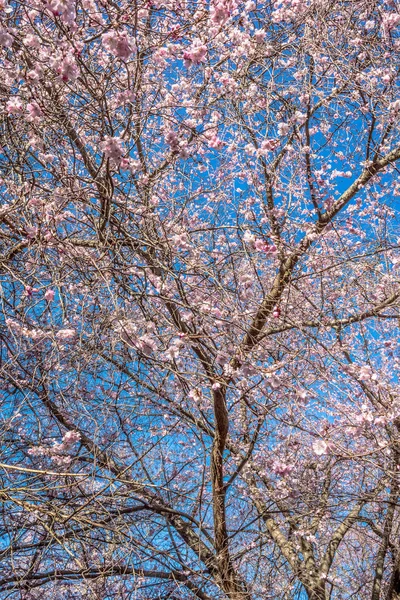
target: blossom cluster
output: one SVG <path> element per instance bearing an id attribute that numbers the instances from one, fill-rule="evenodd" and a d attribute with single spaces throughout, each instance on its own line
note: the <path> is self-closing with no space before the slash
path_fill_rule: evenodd
<path id="1" fill-rule="evenodd" d="M 72 430 L 65 433 L 61 443 L 55 443 L 52 447 L 41 446 L 37 446 L 29 449 L 27 453 L 31 456 L 41 456 L 50 458 L 56 465 L 69 465 L 73 458 L 69 455 L 64 454 L 71 451 L 72 446 L 79 442 L 81 438 L 81 436 L 79 432 Z"/>

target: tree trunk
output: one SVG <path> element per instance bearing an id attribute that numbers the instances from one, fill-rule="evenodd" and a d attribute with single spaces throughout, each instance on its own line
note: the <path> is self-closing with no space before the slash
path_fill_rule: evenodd
<path id="1" fill-rule="evenodd" d="M 400 600 L 400 554 L 399 552 L 397 559 L 394 569 L 386 596 L 386 600 Z"/>
<path id="2" fill-rule="evenodd" d="M 307 596 L 308 596 L 308 600 L 326 600 L 325 586 L 322 584 L 318 583 L 317 585 L 313 586 L 306 586 Z"/>

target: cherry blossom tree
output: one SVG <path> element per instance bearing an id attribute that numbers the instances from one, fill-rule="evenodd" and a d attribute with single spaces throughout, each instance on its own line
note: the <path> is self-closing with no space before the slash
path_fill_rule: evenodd
<path id="1" fill-rule="evenodd" d="M 393 600 L 400 599 L 400 437 L 399 354 L 400 238 L 398 214 L 400 147 L 400 8 L 396 0 L 214 0 L 0 0 L 0 107 L 1 431 L 0 598 L 180 600 L 338 599 Z"/>

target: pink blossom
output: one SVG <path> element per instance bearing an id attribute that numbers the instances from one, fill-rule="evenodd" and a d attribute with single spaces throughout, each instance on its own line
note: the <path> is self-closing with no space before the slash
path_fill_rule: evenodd
<path id="1" fill-rule="evenodd" d="M 373 373 L 372 368 L 368 365 L 363 365 L 359 368 L 359 372 L 358 375 L 360 380 L 362 381 L 366 381 L 371 380 L 376 381 L 378 377 L 377 376 L 377 375 Z"/>
<path id="2" fill-rule="evenodd" d="M 256 250 L 265 252 L 270 253 L 275 253 L 277 250 L 276 246 L 272 244 L 269 244 L 265 241 L 259 238 L 259 239 L 255 239 L 254 246 Z"/>
<path id="3" fill-rule="evenodd" d="M 21 332 L 22 326 L 15 320 L 10 318 L 6 318 L 5 321 L 5 322 L 7 326 L 11 331 L 20 333 Z"/>
<path id="4" fill-rule="evenodd" d="M 184 342 L 182 340 L 178 339 L 173 341 L 173 342 L 166 351 L 166 356 L 169 360 L 173 360 L 178 358 L 179 357 L 181 348 L 184 346 Z"/>
<path id="5" fill-rule="evenodd" d="M 273 317 L 275 318 L 279 318 L 281 315 L 281 309 L 279 307 L 275 307 L 273 311 Z"/>
<path id="6" fill-rule="evenodd" d="M 267 243 L 264 240 L 260 239 L 256 239 L 254 243 L 254 246 L 256 250 L 261 251 L 266 251 L 268 247 Z"/>
<path id="7" fill-rule="evenodd" d="M 182 250 L 189 250 L 191 247 L 190 240 L 187 235 L 186 232 L 182 232 L 173 236 L 172 237 L 171 239 L 175 247 L 178 248 Z"/>
<path id="8" fill-rule="evenodd" d="M 47 302 L 51 302 L 54 300 L 55 294 L 54 290 L 48 289 L 45 293 L 44 298 L 45 298 Z"/>
<path id="9" fill-rule="evenodd" d="M 76 431 L 68 431 L 63 437 L 63 444 L 67 445 L 72 445 L 80 441 L 81 437 L 80 433 Z"/>
<path id="10" fill-rule="evenodd" d="M 254 38 L 257 43 L 262 43 L 265 39 L 266 34 L 265 30 L 261 29 L 254 32 Z"/>
<path id="11" fill-rule="evenodd" d="M 281 123 L 278 124 L 278 134 L 281 136 L 286 136 L 290 129 L 290 126 L 286 123 L 281 122 Z"/>
<path id="12" fill-rule="evenodd" d="M 12 319 L 6 318 L 6 325 L 14 335 L 32 339 L 34 341 L 39 341 L 44 339 L 47 337 L 46 332 L 40 329 L 29 329 L 23 326 L 16 321 Z"/>
<path id="13" fill-rule="evenodd" d="M 245 290 L 250 290 L 252 287 L 254 282 L 254 278 L 250 273 L 246 273 L 242 275 L 239 278 L 240 283 L 242 284 Z"/>
<path id="14" fill-rule="evenodd" d="M 28 203 L 30 207 L 31 206 L 34 206 L 39 207 L 37 206 L 42 206 L 43 202 L 40 198 L 36 198 L 36 196 L 34 196 L 34 197 L 30 199 Z"/>
<path id="15" fill-rule="evenodd" d="M 382 20 L 382 27 L 384 31 L 388 32 L 390 31 L 399 25 L 400 21 L 400 14 L 396 13 L 387 13 L 383 15 Z"/>
<path id="16" fill-rule="evenodd" d="M 281 385 L 281 380 L 274 374 L 272 373 L 267 375 L 267 380 L 270 387 L 275 390 L 276 389 L 278 389 Z"/>
<path id="17" fill-rule="evenodd" d="M 222 24 L 229 18 L 232 7 L 232 3 L 228 1 L 228 2 L 224 0 L 220 0 L 212 5 L 210 12 L 211 22 L 215 24 Z"/>
<path id="18" fill-rule="evenodd" d="M 183 55 L 184 61 L 185 66 L 188 67 L 192 64 L 197 65 L 202 63 L 206 61 L 207 47 L 199 40 L 195 40 L 189 49 L 185 51 Z"/>
<path id="19" fill-rule="evenodd" d="M 72 459 L 72 457 L 68 456 L 61 456 L 56 454 L 56 455 L 51 456 L 51 459 L 56 465 L 61 466 L 67 466 L 71 463 Z"/>
<path id="20" fill-rule="evenodd" d="M 229 362 L 229 357 L 227 354 L 223 352 L 219 352 L 217 355 L 215 360 L 217 364 L 221 365 L 222 366 Z"/>
<path id="21" fill-rule="evenodd" d="M 30 330 L 22 325 L 17 321 L 13 319 L 7 318 L 6 320 L 6 324 L 7 326 L 14 335 L 19 336 L 27 337 L 31 337 L 31 330 Z"/>
<path id="22" fill-rule="evenodd" d="M 72 25 L 74 21 L 75 15 L 75 0 L 50 0 L 49 6 L 51 10 L 55 16 L 60 16 L 62 21 L 68 25 Z"/>
<path id="23" fill-rule="evenodd" d="M 41 77 L 43 73 L 43 71 L 42 67 L 40 64 L 36 65 L 34 69 L 30 70 L 27 74 L 27 78 L 32 81 L 38 81 Z"/>
<path id="24" fill-rule="evenodd" d="M 249 244 L 254 244 L 256 239 L 254 234 L 253 234 L 248 230 L 246 230 L 243 237 L 244 242 L 248 243 Z"/>
<path id="25" fill-rule="evenodd" d="M 285 476 L 289 474 L 293 469 L 293 467 L 281 461 L 277 460 L 273 463 L 272 467 L 272 471 L 276 474 L 281 476 Z"/>
<path id="26" fill-rule="evenodd" d="M 111 159 L 115 161 L 119 161 L 123 153 L 122 142 L 121 138 L 117 137 L 113 137 L 107 136 L 104 141 L 100 145 L 100 147 L 104 153 L 106 157 Z"/>
<path id="27" fill-rule="evenodd" d="M 209 139 L 209 145 L 210 147 L 215 149 L 219 149 L 223 146 L 223 142 L 218 136 L 214 135 Z"/>
<path id="28" fill-rule="evenodd" d="M 40 107 L 39 106 L 35 101 L 32 102 L 27 104 L 27 109 L 32 119 L 36 119 L 40 118 L 43 114 Z"/>
<path id="29" fill-rule="evenodd" d="M 128 37 L 126 33 L 119 33 L 113 30 L 108 32 L 102 36 L 102 41 L 105 48 L 119 58 L 126 60 L 130 57 L 133 52 L 133 44 L 132 40 Z"/>
<path id="30" fill-rule="evenodd" d="M 56 69 L 58 74 L 63 82 L 74 81 L 76 80 L 79 74 L 79 69 L 74 57 L 70 54 L 68 54 L 59 61 Z"/>
<path id="31" fill-rule="evenodd" d="M 56 337 L 59 341 L 64 342 L 72 341 L 75 339 L 76 335 L 76 331 L 73 329 L 62 329 L 57 332 Z"/>
<path id="32" fill-rule="evenodd" d="M 279 145 L 279 141 L 274 139 L 265 139 L 261 144 L 261 148 L 269 152 L 275 150 L 278 145 Z"/>
<path id="33" fill-rule="evenodd" d="M 46 338 L 47 338 L 47 333 L 40 329 L 31 329 L 29 332 L 28 337 L 29 337 L 34 341 L 40 341 Z"/>
<path id="34" fill-rule="evenodd" d="M 38 446 L 28 449 L 27 453 L 31 456 L 44 456 L 48 454 L 48 451 L 49 449 L 42 446 Z"/>
<path id="35" fill-rule="evenodd" d="M 34 295 L 33 294 L 37 292 L 39 290 L 36 288 L 31 287 L 33 286 L 27 285 L 25 288 L 24 295 L 29 298 L 30 298 Z"/>
<path id="36" fill-rule="evenodd" d="M 313 447 L 314 453 L 318 455 L 319 456 L 327 454 L 328 450 L 328 445 L 324 440 L 320 439 L 318 439 L 313 443 Z"/>
<path id="37" fill-rule="evenodd" d="M 25 228 L 26 237 L 29 239 L 34 239 L 36 236 L 38 232 L 38 231 L 37 227 L 27 225 Z"/>
<path id="38" fill-rule="evenodd" d="M 307 391 L 305 390 L 298 390 L 297 393 L 298 398 L 302 401 L 307 401 L 309 395 Z"/>
<path id="39" fill-rule="evenodd" d="M 20 99 L 16 97 L 15 97 L 11 99 L 6 103 L 6 109 L 9 114 L 21 114 L 23 111 L 23 105 Z"/>
<path id="40" fill-rule="evenodd" d="M 400 100 L 395 100 L 389 104 L 389 109 L 394 112 L 396 112 L 400 111 Z"/>
<path id="41" fill-rule="evenodd" d="M 294 114 L 291 120 L 291 122 L 299 124 L 303 124 L 305 121 L 307 117 L 307 115 L 297 110 Z"/>
<path id="42" fill-rule="evenodd" d="M 173 151 L 175 151 L 178 149 L 179 145 L 178 137 L 176 132 L 172 130 L 171 130 L 166 133 L 165 138 L 166 143 L 170 146 Z"/>
<path id="43" fill-rule="evenodd" d="M 137 345 L 138 349 L 144 353 L 144 354 L 148 355 L 150 354 L 157 349 L 157 347 L 154 341 L 155 340 L 152 340 L 150 336 L 146 335 L 144 335 L 139 338 L 136 345 Z"/>
<path id="44" fill-rule="evenodd" d="M 0 29 L 0 46 L 7 47 L 11 47 L 13 42 L 13 37 L 7 32 L 3 29 Z"/>
<path id="45" fill-rule="evenodd" d="M 246 12 L 250 12 L 254 10 L 256 7 L 256 5 L 254 1 L 252 0 L 248 0 L 245 5 L 245 10 Z"/>
<path id="46" fill-rule="evenodd" d="M 32 34 L 28 34 L 23 40 L 24 44 L 29 47 L 34 48 L 39 48 L 40 46 L 40 39 L 36 36 Z"/>

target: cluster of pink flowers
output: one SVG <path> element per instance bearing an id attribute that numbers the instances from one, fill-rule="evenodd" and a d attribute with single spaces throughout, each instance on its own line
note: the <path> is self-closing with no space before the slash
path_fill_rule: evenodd
<path id="1" fill-rule="evenodd" d="M 328 443 L 321 439 L 317 439 L 313 444 L 313 450 L 316 455 L 320 456 L 324 455 L 328 453 L 329 447 Z"/>
<path id="2" fill-rule="evenodd" d="M 76 431 L 68 431 L 63 437 L 63 443 L 65 446 L 69 446 L 74 444 L 80 441 L 81 437 L 80 433 Z"/>
<path id="3" fill-rule="evenodd" d="M 352 171 L 342 171 L 334 169 L 331 173 L 331 177 L 333 178 L 340 177 L 348 178 L 352 177 Z"/>
<path id="4" fill-rule="evenodd" d="M 373 413 L 367 408 L 366 404 L 362 405 L 360 414 L 356 415 L 354 419 L 358 426 L 359 425 L 369 425 L 374 421 L 374 417 Z"/>
<path id="5" fill-rule="evenodd" d="M 206 61 L 207 47 L 199 40 L 195 40 L 189 48 L 183 53 L 184 63 L 187 68 L 193 64 L 198 65 Z"/>
<path id="6" fill-rule="evenodd" d="M 48 6 L 54 16 L 60 17 L 62 21 L 66 24 L 71 26 L 74 22 L 75 18 L 75 6 L 76 4 L 74 0 L 50 0 Z"/>
<path id="7" fill-rule="evenodd" d="M 62 329 L 57 332 L 56 336 L 55 336 L 58 341 L 63 342 L 70 342 L 75 340 L 76 336 L 76 330 L 74 329 Z"/>
<path id="8" fill-rule="evenodd" d="M 283 477 L 289 474 L 290 474 L 294 467 L 290 465 L 283 462 L 279 460 L 277 460 L 273 462 L 272 466 L 272 470 L 276 475 L 283 476 Z"/>
<path id="9" fill-rule="evenodd" d="M 219 149 L 223 147 L 224 143 L 218 136 L 218 129 L 215 125 L 205 131 L 203 135 L 206 140 L 209 147 L 215 149 Z"/>
<path id="10" fill-rule="evenodd" d="M 374 374 L 372 368 L 368 365 L 363 365 L 359 368 L 358 375 L 359 379 L 362 381 L 375 381 L 379 378 L 378 377 L 375 373 Z"/>
<path id="11" fill-rule="evenodd" d="M 156 350 L 157 350 L 157 346 L 154 340 L 147 334 L 145 334 L 137 339 L 135 345 L 143 354 L 148 355 L 149 355 Z"/>
<path id="12" fill-rule="evenodd" d="M 173 130 L 168 130 L 165 135 L 165 140 L 167 144 L 171 147 L 172 152 L 179 154 L 180 157 L 185 158 L 189 157 L 189 152 L 187 144 L 184 138 L 179 139 L 178 133 Z"/>
<path id="13" fill-rule="evenodd" d="M 80 433 L 76 431 L 68 431 L 63 437 L 61 443 L 56 443 L 51 447 L 40 446 L 34 447 L 28 450 L 28 454 L 32 456 L 40 456 L 49 457 L 56 465 L 68 465 L 72 461 L 72 457 L 64 454 L 63 453 L 70 451 L 71 447 L 75 444 L 80 441 L 81 437 Z"/>
<path id="14" fill-rule="evenodd" d="M 275 254 L 277 250 L 276 246 L 274 244 L 270 244 L 264 240 L 263 240 L 259 238 L 254 241 L 254 247 L 257 251 L 262 252 Z"/>
<path id="15" fill-rule="evenodd" d="M 24 294 L 23 295 L 29 298 L 31 298 L 33 295 L 34 294 L 38 292 L 38 288 L 35 288 L 29 285 L 25 286 Z"/>
<path id="16" fill-rule="evenodd" d="M 107 136 L 103 142 L 100 145 L 101 150 L 103 151 L 106 157 L 116 162 L 120 160 L 123 154 L 122 140 L 118 137 L 113 137 Z"/>
<path id="17" fill-rule="evenodd" d="M 186 232 L 176 233 L 171 239 L 171 240 L 174 246 L 175 247 L 181 250 L 190 250 L 191 246 L 190 240 Z"/>
<path id="18" fill-rule="evenodd" d="M 281 314 L 281 310 L 279 306 L 275 306 L 272 313 L 273 317 L 277 319 L 280 318 Z"/>
<path id="19" fill-rule="evenodd" d="M 184 346 L 184 342 L 180 339 L 178 338 L 177 340 L 176 338 L 168 348 L 165 353 L 167 359 L 172 360 L 177 359 L 179 356 L 181 348 Z"/>
<path id="20" fill-rule="evenodd" d="M 177 151 L 179 148 L 179 142 L 178 137 L 176 132 L 172 130 L 171 130 L 166 133 L 165 138 L 166 143 L 170 146 L 172 151 Z"/>
<path id="21" fill-rule="evenodd" d="M 256 239 L 255 235 L 253 234 L 248 230 L 246 230 L 243 237 L 244 242 L 248 243 L 250 245 L 254 245 L 254 243 Z"/>
<path id="22" fill-rule="evenodd" d="M 258 238 L 247 229 L 242 239 L 250 246 L 259 252 L 263 252 L 271 254 L 275 254 L 277 251 L 277 247 L 273 244 L 271 244 L 260 238 Z"/>
<path id="23" fill-rule="evenodd" d="M 123 105 L 127 103 L 132 102 L 135 100 L 135 92 L 132 90 L 128 89 L 118 93 L 115 98 L 117 105 Z"/>
<path id="24" fill-rule="evenodd" d="M 274 139 L 267 139 L 263 141 L 262 140 L 260 147 L 257 151 L 257 156 L 266 156 L 271 152 L 275 150 L 279 145 L 279 141 Z"/>
<path id="25" fill-rule="evenodd" d="M 209 138 L 208 144 L 209 146 L 210 147 L 214 149 L 221 149 L 225 143 L 215 134 Z"/>
<path id="26" fill-rule="evenodd" d="M 49 289 L 45 292 L 44 297 L 47 302 L 52 302 L 54 299 L 55 293 L 53 290 Z"/>
<path id="27" fill-rule="evenodd" d="M 282 122 L 278 124 L 278 134 L 279 136 L 283 136 L 287 135 L 290 130 L 290 125 L 286 123 Z"/>
<path id="28" fill-rule="evenodd" d="M 0 29 L 0 46 L 7 47 L 11 47 L 13 42 L 13 38 L 12 37 L 8 32 L 3 29 Z"/>
<path id="29" fill-rule="evenodd" d="M 220 0 L 213 3 L 210 10 L 210 17 L 211 23 L 216 25 L 220 25 L 226 22 L 236 5 L 232 0 Z"/>
<path id="30" fill-rule="evenodd" d="M 124 60 L 128 60 L 134 50 L 134 45 L 133 40 L 131 40 L 125 32 L 121 33 L 114 30 L 112 30 L 102 35 L 102 42 L 105 48 L 111 53 L 115 55 L 115 56 Z"/>
<path id="31" fill-rule="evenodd" d="M 29 336 L 31 331 L 27 328 L 23 326 L 17 321 L 14 319 L 8 318 L 7 317 L 5 321 L 7 326 L 15 335 L 22 336 Z"/>
<path id="32" fill-rule="evenodd" d="M 132 321 L 126 320 L 120 320 L 115 327 L 115 332 L 119 334 L 122 341 L 132 347 L 140 351 L 145 355 L 149 355 L 157 349 L 157 345 L 150 335 L 147 333 L 143 335 L 137 335 L 137 327 Z"/>
<path id="33" fill-rule="evenodd" d="M 387 13 L 383 14 L 382 19 L 382 28 L 385 33 L 389 32 L 400 24 L 400 14 L 394 12 L 392 13 Z"/>
<path id="34" fill-rule="evenodd" d="M 391 112 L 396 113 L 398 113 L 400 110 L 400 100 L 395 100 L 389 104 L 389 108 Z"/>
<path id="35" fill-rule="evenodd" d="M 266 35 L 266 33 L 264 29 L 260 29 L 256 31 L 255 31 L 253 36 L 256 42 L 259 43 L 259 44 L 264 42 Z"/>
<path id="36" fill-rule="evenodd" d="M 34 341 L 39 341 L 43 340 L 48 337 L 47 333 L 41 329 L 35 328 L 29 328 L 20 324 L 19 322 L 13 319 L 7 318 L 6 321 L 6 325 L 15 336 L 19 337 L 28 338 Z"/>
<path id="37" fill-rule="evenodd" d="M 23 41 L 26 46 L 30 48 L 39 48 L 41 44 L 40 39 L 40 38 L 32 33 L 28 33 L 24 38 Z"/>
<path id="38" fill-rule="evenodd" d="M 250 273 L 243 273 L 243 274 L 239 276 L 239 281 L 245 290 L 252 288 L 254 282 L 254 278 L 252 274 Z"/>
<path id="39" fill-rule="evenodd" d="M 309 0 L 277 0 L 274 4 L 274 10 L 272 14 L 272 18 L 273 22 L 282 22 L 294 20 L 298 18 L 306 11 L 310 4 Z"/>
<path id="40" fill-rule="evenodd" d="M 18 97 L 12 97 L 6 104 L 6 109 L 9 115 L 10 114 L 22 114 L 23 110 L 23 105 L 21 101 Z"/>
<path id="41" fill-rule="evenodd" d="M 37 102 L 33 101 L 30 103 L 28 103 L 26 107 L 29 114 L 27 121 L 35 123 L 39 122 L 41 118 L 43 115 L 42 111 Z"/>
<path id="42" fill-rule="evenodd" d="M 57 58 L 53 63 L 57 73 L 63 82 L 74 82 L 78 78 L 79 74 L 79 68 L 73 55 L 69 53 L 61 58 Z"/>

